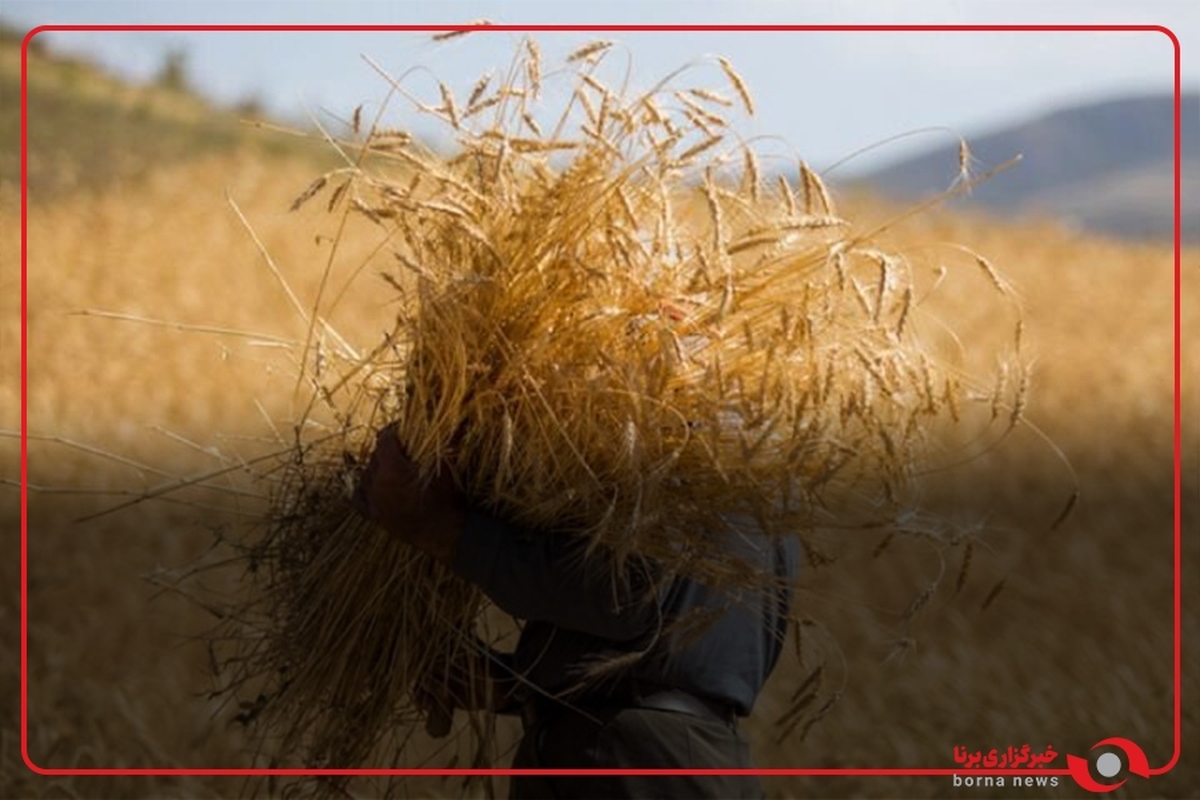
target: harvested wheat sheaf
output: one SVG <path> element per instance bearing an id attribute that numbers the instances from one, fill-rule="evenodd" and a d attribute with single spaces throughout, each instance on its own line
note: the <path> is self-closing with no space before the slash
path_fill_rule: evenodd
<path id="1" fill-rule="evenodd" d="M 829 524 L 884 524 L 905 507 L 914 472 L 925 463 L 931 432 L 969 400 L 1019 410 L 1027 380 L 970 380 L 928 352 L 914 331 L 920 310 L 907 260 L 879 248 L 839 215 L 821 177 L 801 160 L 777 180 L 726 117 L 755 110 L 748 86 L 725 58 L 709 66 L 718 86 L 684 86 L 685 71 L 641 94 L 603 83 L 601 66 L 616 51 L 610 42 L 595 42 L 572 53 L 563 69 L 543 76 L 541 50 L 528 39 L 501 80 L 482 79 L 458 97 L 443 83 L 429 104 L 389 77 L 393 91 L 444 124 L 456 144 L 452 155 L 437 155 L 405 131 L 366 126 L 346 167 L 317 178 L 295 205 L 325 197 L 332 212 L 363 215 L 382 228 L 401 275 L 387 277 L 400 305 L 390 336 L 366 356 L 330 336 L 314 308 L 302 379 L 314 387 L 313 406 L 297 421 L 295 450 L 280 463 L 266 533 L 243 545 L 256 579 L 254 599 L 230 618 L 237 630 L 230 688 L 262 690 L 244 713 L 264 726 L 263 746 L 275 763 L 352 767 L 397 747 L 418 718 L 410 694 L 454 648 L 471 647 L 487 598 L 440 566 L 357 518 L 347 497 L 357 469 L 380 427 L 394 421 L 403 445 L 428 474 L 447 468 L 474 503 L 543 535 L 584 537 L 623 558 L 650 558 L 668 575 L 685 574 L 722 586 L 759 586 L 764 578 L 725 556 L 714 531 L 740 517 L 775 535 L 800 536 Z M 565 84 L 565 105 L 549 115 L 542 98 Z M 487 737 L 477 724 L 467 729 L 482 746 Z M 1017 411 L 989 424 L 1014 425 Z"/>

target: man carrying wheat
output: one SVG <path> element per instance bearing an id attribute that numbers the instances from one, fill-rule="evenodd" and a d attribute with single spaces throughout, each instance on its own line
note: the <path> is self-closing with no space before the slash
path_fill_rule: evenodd
<path id="1" fill-rule="evenodd" d="M 924 288 L 907 259 L 878 249 L 874 233 L 838 215 L 823 180 L 801 159 L 794 178 L 764 179 L 752 141 L 726 130 L 733 100 L 675 73 L 646 93 L 606 86 L 594 72 L 613 43 L 596 42 L 567 57 L 570 97 L 556 125 L 542 133 L 540 49 L 528 39 L 504 83 L 480 79 L 464 109 L 440 83 L 441 106 L 420 105 L 452 128 L 464 151 L 448 160 L 403 132 L 373 128 L 364 147 L 400 173 L 333 170 L 305 189 L 298 203 L 335 184 L 330 200 L 382 227 L 406 280 L 388 279 L 400 295 L 395 327 L 368 356 L 346 349 L 344 373 L 331 372 L 312 408 L 330 406 L 339 435 L 301 443 L 284 470 L 267 533 L 251 556 L 270 560 L 263 622 L 246 641 L 245 676 L 268 675 L 264 730 L 282 732 L 277 750 L 312 763 L 357 767 L 390 746 L 384 732 L 421 718 L 444 734 L 453 709 L 521 713 L 525 734 L 513 766 L 527 770 L 597 769 L 599 777 L 516 775 L 514 797 L 762 796 L 754 776 L 619 776 L 618 769 L 738 770 L 752 765 L 736 720 L 749 714 L 780 655 L 802 537 L 826 525 L 882 527 L 910 509 L 914 476 L 926 469 L 931 444 L 969 401 L 990 400 L 992 423 L 1012 428 L 1021 417 L 1028 379 L 1002 359 L 995 380 L 976 380 L 929 348 L 922 330 Z M 505 657 L 470 639 L 492 604 L 525 624 L 515 650 Z M 716 62 L 749 115 L 754 109 L 744 83 L 720 57 Z M 355 497 L 362 516 L 348 507 L 346 494 L 382 425 Z M 799 687 L 795 709 L 812 700 L 819 668 Z M 995 288 L 1008 292 L 985 259 L 979 261 Z M 348 653 L 332 670 L 320 652 Z"/>
<path id="2" fill-rule="evenodd" d="M 358 492 L 359 507 L 382 526 L 478 586 L 501 609 L 526 623 L 512 658 L 492 654 L 485 669 L 491 685 L 480 690 L 464 688 L 454 697 L 436 699 L 442 710 L 488 704 L 493 711 L 521 713 L 525 733 L 512 765 L 518 769 L 752 769 L 748 745 L 737 729 L 738 718 L 747 716 L 777 661 L 784 636 L 799 546 L 795 539 L 730 535 L 730 557 L 741 559 L 778 578 L 776 591 L 724 593 L 680 577 L 653 592 L 651 571 L 632 564 L 614 569 L 601 552 L 585 555 L 582 539 L 530 534 L 467 505 L 445 472 L 423 487 L 416 465 L 404 452 L 392 428 L 382 430 Z M 512 797 L 758 797 L 764 793 L 756 776 L 630 776 L 613 774 L 596 777 L 513 776 Z M 615 679 L 580 683 L 590 666 L 622 656 L 632 657 Z M 671 626 L 685 615 L 698 612 L 707 621 L 689 635 Z"/>

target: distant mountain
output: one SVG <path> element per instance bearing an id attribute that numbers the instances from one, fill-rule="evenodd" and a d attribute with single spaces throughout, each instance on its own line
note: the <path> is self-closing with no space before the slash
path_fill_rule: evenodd
<path id="1" fill-rule="evenodd" d="M 1052 215 L 1071 225 L 1131 238 L 1170 238 L 1173 228 L 1173 99 L 1169 94 L 1123 98 L 1059 110 L 1003 130 L 967 137 L 976 175 L 1022 153 L 1022 162 L 973 190 L 970 197 L 957 203 L 1009 215 Z M 958 171 L 958 148 L 950 144 L 882 168 L 860 179 L 890 197 L 907 200 L 936 193 L 952 183 Z M 1200 242 L 1200 94 L 1186 94 L 1181 100 L 1184 239 Z"/>

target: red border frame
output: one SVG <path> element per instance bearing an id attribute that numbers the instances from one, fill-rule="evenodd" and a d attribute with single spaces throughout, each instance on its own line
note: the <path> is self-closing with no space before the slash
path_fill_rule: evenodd
<path id="1" fill-rule="evenodd" d="M 23 39 L 21 57 L 21 431 L 20 444 L 21 478 L 21 754 L 26 767 L 42 776 L 497 776 L 526 774 L 588 776 L 616 773 L 632 775 L 725 775 L 744 774 L 769 776 L 947 776 L 966 773 L 961 769 L 934 768 L 928 769 L 880 768 L 709 770 L 662 769 L 616 770 L 580 769 L 277 769 L 229 768 L 43 768 L 33 762 L 28 752 L 27 593 L 27 261 L 28 247 L 27 224 L 27 58 L 29 44 L 37 34 L 50 31 L 77 32 L 354 32 L 383 31 L 435 33 L 456 30 L 486 30 L 504 32 L 884 32 L 1156 32 L 1167 36 L 1174 49 L 1174 548 L 1174 747 L 1171 759 L 1161 767 L 1150 769 L 1150 775 L 1161 775 L 1173 769 L 1180 761 L 1182 740 L 1181 558 L 1181 176 L 1181 62 L 1179 38 L 1167 27 L 1154 25 L 525 25 L 499 24 L 483 27 L 472 25 L 46 25 L 33 28 Z M 972 770 L 969 775 L 1070 775 L 1067 769 Z"/>

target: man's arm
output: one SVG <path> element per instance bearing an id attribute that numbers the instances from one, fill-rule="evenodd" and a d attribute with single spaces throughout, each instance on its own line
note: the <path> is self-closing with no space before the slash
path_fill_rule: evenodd
<path id="1" fill-rule="evenodd" d="M 615 565 L 611 553 L 602 547 L 585 556 L 586 542 L 572 537 L 531 533 L 475 509 L 469 513 L 460 535 L 452 568 L 460 575 L 480 587 L 500 608 L 518 619 L 542 621 L 620 642 L 640 637 L 658 623 L 658 605 L 651 595 L 651 575 L 631 557 L 624 565 Z"/>
<path id="2" fill-rule="evenodd" d="M 397 536 L 434 557 L 483 590 L 502 610 L 522 620 L 541 621 L 621 642 L 637 638 L 658 623 L 658 606 L 650 596 L 651 577 L 631 558 L 618 568 L 609 552 L 599 547 L 585 559 L 586 543 L 576 538 L 528 532 L 470 507 L 463 500 L 449 475 L 442 472 L 422 487 L 417 465 L 407 457 L 392 428 L 380 430 L 375 448 L 356 495 L 356 505 L 366 515 Z"/>

